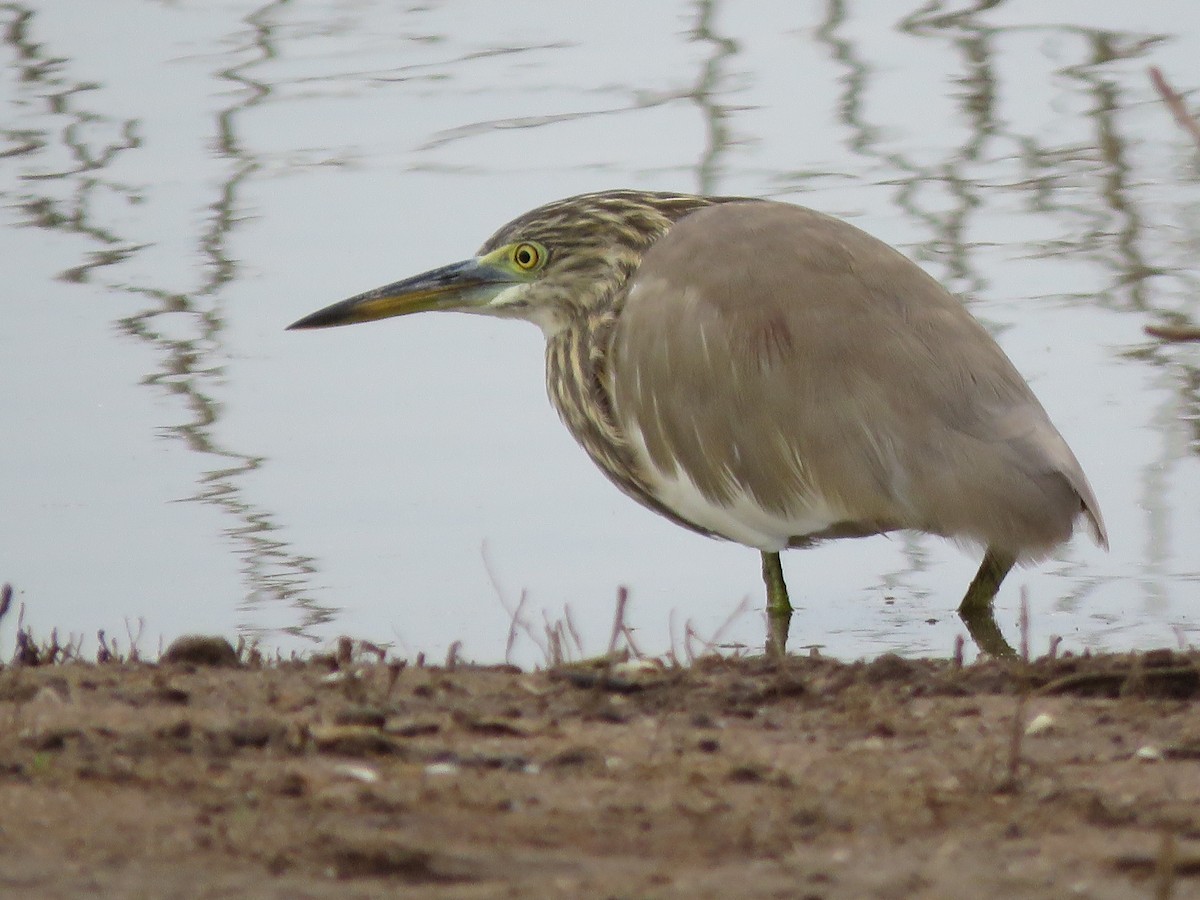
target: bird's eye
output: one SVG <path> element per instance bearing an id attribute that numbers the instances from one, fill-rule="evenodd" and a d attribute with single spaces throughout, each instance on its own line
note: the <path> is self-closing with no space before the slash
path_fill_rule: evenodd
<path id="1" fill-rule="evenodd" d="M 540 266 L 543 256 L 543 251 L 537 245 L 529 243 L 522 243 L 515 246 L 512 255 L 513 262 L 524 271 L 532 271 Z"/>

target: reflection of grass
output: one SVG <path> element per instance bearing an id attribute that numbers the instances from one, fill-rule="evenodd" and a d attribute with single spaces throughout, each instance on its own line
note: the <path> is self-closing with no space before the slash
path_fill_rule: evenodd
<path id="1" fill-rule="evenodd" d="M 1156 90 L 1172 114 L 1176 122 L 1192 139 L 1200 150 L 1200 122 L 1189 112 L 1181 95 L 1173 89 L 1157 65 L 1149 68 L 1150 79 Z M 1170 342 L 1200 341 L 1200 327 L 1180 320 L 1166 323 L 1151 324 L 1144 326 L 1144 331 L 1150 336 Z M 1177 313 L 1170 317 L 1175 318 Z"/>
<path id="2" fill-rule="evenodd" d="M 1155 88 L 1172 113 L 1177 123 L 1192 139 L 1200 149 L 1200 125 L 1195 118 L 1187 109 L 1183 99 L 1170 85 L 1160 69 L 1156 66 L 1151 66 L 1149 70 L 1150 78 Z"/>

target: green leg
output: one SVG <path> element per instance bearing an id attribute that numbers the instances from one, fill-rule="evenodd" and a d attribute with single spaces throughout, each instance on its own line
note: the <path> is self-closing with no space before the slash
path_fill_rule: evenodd
<path id="1" fill-rule="evenodd" d="M 1017 654 L 1004 638 L 994 618 L 993 601 L 1003 580 L 1015 563 L 1015 556 L 989 548 L 958 609 L 960 617 L 980 650 L 997 657 L 1012 657 Z"/>
<path id="2" fill-rule="evenodd" d="M 793 609 L 790 603 L 782 569 L 779 552 L 763 552 L 762 553 L 762 570 L 767 592 L 767 616 L 768 628 L 767 651 L 768 656 L 780 658 L 786 654 L 786 645 Z"/>

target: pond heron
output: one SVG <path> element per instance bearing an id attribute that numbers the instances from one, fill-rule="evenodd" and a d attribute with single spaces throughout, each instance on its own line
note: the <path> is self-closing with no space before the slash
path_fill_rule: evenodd
<path id="1" fill-rule="evenodd" d="M 981 546 L 985 556 L 958 609 L 973 637 L 986 652 L 1010 653 L 991 612 L 994 596 L 1012 565 L 1045 556 L 1085 520 L 1098 544 L 1108 547 L 1101 512 L 1081 466 L 1014 365 L 956 297 L 900 252 L 844 221 L 801 206 L 759 199 L 616 190 L 561 199 L 526 213 L 497 231 L 474 257 L 364 293 L 315 312 L 290 326 L 294 330 L 342 325 L 425 311 L 454 311 L 529 320 L 545 332 L 548 396 L 568 429 L 601 470 L 628 496 L 682 526 L 760 550 L 767 593 L 768 651 L 783 653 L 791 612 L 779 552 L 833 538 L 859 537 L 910 529 Z"/>

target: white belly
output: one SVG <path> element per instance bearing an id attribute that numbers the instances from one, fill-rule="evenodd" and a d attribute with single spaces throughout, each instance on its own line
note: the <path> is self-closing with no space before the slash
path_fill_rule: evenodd
<path id="1" fill-rule="evenodd" d="M 787 547 L 791 538 L 820 532 L 847 519 L 845 512 L 833 507 L 820 497 L 806 498 L 795 510 L 782 514 L 765 509 L 746 492 L 735 487 L 727 501 L 715 502 L 702 493 L 681 465 L 676 464 L 672 473 L 662 470 L 652 460 L 640 431 L 630 426 L 629 437 L 638 460 L 657 499 L 681 518 L 727 539 L 764 551 L 779 551 Z"/>

